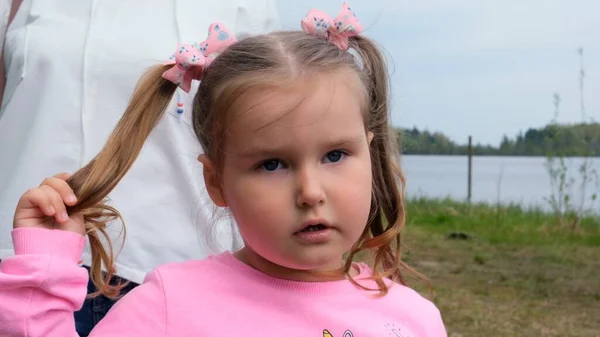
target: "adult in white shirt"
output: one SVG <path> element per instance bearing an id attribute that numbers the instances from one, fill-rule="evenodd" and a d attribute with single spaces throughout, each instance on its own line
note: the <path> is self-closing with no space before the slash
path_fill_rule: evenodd
<path id="1" fill-rule="evenodd" d="M 6 75 L 0 118 L 0 258 L 14 254 L 10 236 L 13 212 L 20 195 L 46 177 L 61 172 L 74 172 L 88 162 L 101 148 L 124 111 L 137 81 L 149 67 L 164 61 L 175 51 L 178 43 L 200 42 L 206 38 L 210 22 L 221 21 L 239 38 L 272 30 L 279 26 L 274 0 L 201 1 L 195 0 L 13 0 L 10 15 L 5 15 L 6 33 L 2 64 Z M 213 229 L 213 209 L 204 187 L 201 166 L 196 159 L 201 150 L 190 126 L 190 106 L 195 90 L 187 94 L 179 88 L 164 117 L 153 131 L 134 166 L 110 195 L 111 203 L 123 214 L 127 230 L 126 243 L 117 259 L 116 275 L 135 284 L 142 282 L 146 273 L 162 263 L 194 259 L 200 259 L 224 249 L 235 249 L 240 245 L 232 225 L 221 223 Z M 101 297 L 87 302 L 76 317 L 79 333 L 84 336 L 114 303 Z M 110 227 L 114 242 L 119 242 L 120 224 L 115 222 Z M 89 249 L 83 256 L 83 265 L 90 265 Z"/>

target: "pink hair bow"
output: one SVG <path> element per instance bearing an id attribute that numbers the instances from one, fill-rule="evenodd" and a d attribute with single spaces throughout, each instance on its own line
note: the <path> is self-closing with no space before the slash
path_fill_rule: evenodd
<path id="1" fill-rule="evenodd" d="M 346 2 L 344 2 L 342 8 L 336 17 L 332 19 L 329 15 L 319 10 L 311 10 L 301 22 L 302 30 L 313 35 L 326 38 L 332 43 L 337 46 L 342 50 L 348 50 L 349 37 L 358 35 L 363 29 L 358 19 Z"/>
<path id="2" fill-rule="evenodd" d="M 206 59 L 202 53 L 191 45 L 187 44 L 180 44 L 177 51 L 166 64 L 174 64 L 174 66 L 168 70 L 164 72 L 162 77 L 180 86 L 184 91 L 189 92 L 192 80 L 194 79 L 198 80 L 202 78 L 203 72 L 203 68 L 206 63 Z"/>
<path id="3" fill-rule="evenodd" d="M 164 78 L 178 85 L 184 92 L 189 92 L 192 80 L 201 80 L 205 70 L 217 56 L 231 45 L 235 43 L 236 39 L 222 23 L 214 23 L 210 25 L 207 39 L 201 43 L 192 45 L 186 44 L 179 44 L 177 50 L 165 64 L 173 64 L 174 66 L 162 74 Z"/>

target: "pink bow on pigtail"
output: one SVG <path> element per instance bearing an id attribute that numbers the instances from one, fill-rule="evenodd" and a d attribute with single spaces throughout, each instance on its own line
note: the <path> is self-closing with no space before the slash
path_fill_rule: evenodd
<path id="1" fill-rule="evenodd" d="M 198 44 L 197 47 L 203 54 L 206 58 L 207 63 L 205 67 L 208 67 L 213 60 L 222 52 L 237 41 L 236 39 L 223 24 L 219 23 L 213 23 L 209 28 L 208 36 L 206 40 Z"/>
<path id="2" fill-rule="evenodd" d="M 187 44 L 180 44 L 177 51 L 166 64 L 174 64 L 174 66 L 168 70 L 164 72 L 162 77 L 180 86 L 185 92 L 189 92 L 192 80 L 194 79 L 198 80 L 202 78 L 203 73 L 203 69 L 206 63 L 205 56 L 198 50 L 191 45 Z"/>
<path id="3" fill-rule="evenodd" d="M 177 51 L 165 64 L 173 64 L 174 66 L 162 74 L 164 78 L 176 84 L 185 92 L 189 92 L 192 80 L 201 80 L 206 69 L 217 56 L 231 45 L 237 42 L 235 38 L 223 24 L 219 23 L 214 23 L 210 25 L 207 39 L 201 43 L 192 45 L 184 44 L 179 45 Z"/>
<path id="4" fill-rule="evenodd" d="M 349 37 L 358 35 L 363 29 L 358 19 L 346 2 L 344 2 L 342 8 L 337 16 L 333 19 L 325 13 L 319 10 L 311 10 L 301 22 L 301 26 L 304 31 L 315 36 L 327 38 L 332 43 L 342 50 L 348 50 Z"/>

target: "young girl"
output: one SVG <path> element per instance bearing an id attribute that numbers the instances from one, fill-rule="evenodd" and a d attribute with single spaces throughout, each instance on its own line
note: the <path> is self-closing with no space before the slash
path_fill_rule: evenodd
<path id="1" fill-rule="evenodd" d="M 431 337 L 447 336 L 436 306 L 405 286 L 404 276 L 412 271 L 400 261 L 400 234 L 405 221 L 402 174 L 397 164 L 397 144 L 389 125 L 389 89 L 384 59 L 374 43 L 358 34 L 362 28 L 346 4 L 335 20 L 318 11 L 311 11 L 302 22 L 303 32 L 281 32 L 247 38 L 237 43 L 223 25 L 213 24 L 209 38 L 198 46 L 180 45 L 171 62 L 150 70 L 140 82 L 123 117 L 104 148 L 93 161 L 72 176 L 60 175 L 45 180 L 40 186 L 24 193 L 17 207 L 12 235 L 16 254 L 0 263 L 0 336 L 76 336 L 73 315 L 85 299 L 88 274 L 78 264 L 86 234 L 93 246 L 94 262 L 91 278 L 103 294 L 116 295 L 121 285 L 109 284 L 99 268 L 102 262 L 109 271 L 113 262 L 112 249 L 105 250 L 101 244 L 107 220 L 120 215 L 103 200 L 129 169 L 178 85 L 186 91 L 192 79 L 202 79 L 195 99 L 192 124 L 205 153 L 198 157 L 204 167 L 204 178 L 208 193 L 216 206 L 229 209 L 246 244 L 243 249 L 202 260 L 165 265 L 148 274 L 144 282 L 120 300 L 92 332 L 90 336 L 285 336 L 354 337 L 374 336 Z M 361 251 L 372 252 L 372 266 L 352 261 Z M 164 232 L 154 235 L 168 235 L 172 223 L 164 223 Z"/>

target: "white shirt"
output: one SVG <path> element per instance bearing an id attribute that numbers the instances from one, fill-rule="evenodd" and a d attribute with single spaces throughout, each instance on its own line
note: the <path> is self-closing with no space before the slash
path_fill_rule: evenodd
<path id="1" fill-rule="evenodd" d="M 0 46 L 2 46 L 4 42 L 5 33 L 6 31 L 7 25 L 9 18 L 11 6 L 11 0 L 0 0 Z"/>
<path id="2" fill-rule="evenodd" d="M 273 30 L 279 23 L 274 0 L 231 0 L 225 1 L 167 0 L 24 0 L 6 34 L 5 59 L 7 82 L 0 115 L 0 258 L 14 254 L 10 234 L 15 207 L 21 195 L 29 188 L 37 186 L 44 178 L 62 172 L 74 173 L 97 154 L 122 115 L 137 82 L 145 70 L 168 59 L 179 43 L 200 42 L 206 38 L 210 22 L 221 21 L 240 38 Z M 126 224 L 126 242 L 116 264 L 118 276 L 140 283 L 147 272 L 163 263 L 202 258 L 225 249 L 230 250 L 240 246 L 236 230 L 229 222 L 218 221 L 213 229 L 213 206 L 205 190 L 201 165 L 196 158 L 202 151 L 190 125 L 190 106 L 195 90 L 188 94 L 178 89 L 165 114 L 148 139 L 139 157 L 129 172 L 109 196 L 112 205 L 120 211 Z M 120 247 L 120 223 L 109 224 L 116 252 Z M 183 116 L 176 112 L 177 102 L 185 103 Z M 87 266 L 90 262 L 89 251 L 85 252 L 83 260 Z M 218 244 L 215 248 L 208 243 L 213 241 Z"/>

